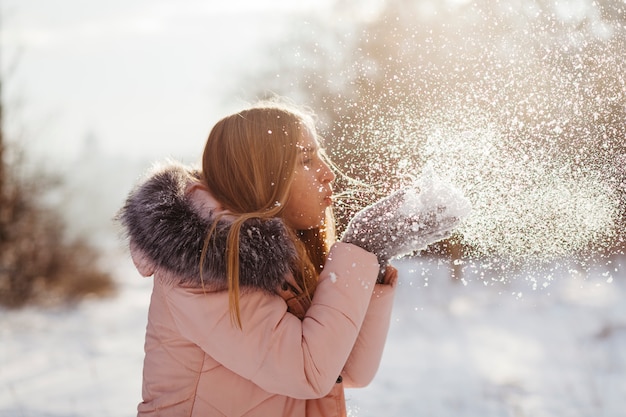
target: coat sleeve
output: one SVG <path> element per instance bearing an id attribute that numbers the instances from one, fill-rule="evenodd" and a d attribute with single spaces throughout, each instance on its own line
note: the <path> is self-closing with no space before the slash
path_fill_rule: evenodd
<path id="1" fill-rule="evenodd" d="M 240 299 L 240 310 L 243 329 L 239 329 L 231 323 L 228 306 L 228 296 L 223 293 L 204 293 L 200 290 L 172 286 L 166 296 L 170 312 L 175 323 L 182 335 L 199 346 L 209 355 L 228 369 L 253 382 L 266 391 L 295 398 L 305 399 L 322 397 L 331 390 L 342 370 L 356 341 L 374 290 L 379 267 L 376 256 L 353 245 L 337 242 L 332 248 L 318 284 L 312 303 L 303 320 L 287 312 L 287 306 L 283 298 L 258 291 L 242 292 Z"/>
<path id="2" fill-rule="evenodd" d="M 363 323 L 357 339 L 342 373 L 344 385 L 348 388 L 357 388 L 366 386 L 372 381 L 378 369 L 384 348 L 390 323 L 392 309 L 395 292 L 395 288 L 390 285 L 382 285 L 378 284 L 374 291 Z"/>

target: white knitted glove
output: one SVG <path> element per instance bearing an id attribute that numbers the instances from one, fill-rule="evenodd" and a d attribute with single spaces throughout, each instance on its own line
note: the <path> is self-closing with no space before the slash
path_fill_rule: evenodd
<path id="1" fill-rule="evenodd" d="M 349 223 L 341 239 L 342 242 L 354 244 L 376 255 L 381 266 L 381 276 L 390 259 L 403 256 L 425 248 L 429 245 L 449 236 L 462 219 L 468 215 L 470 210 L 469 201 L 457 190 L 439 181 L 435 181 L 434 175 L 429 168 L 418 182 L 403 188 L 359 211 Z"/>

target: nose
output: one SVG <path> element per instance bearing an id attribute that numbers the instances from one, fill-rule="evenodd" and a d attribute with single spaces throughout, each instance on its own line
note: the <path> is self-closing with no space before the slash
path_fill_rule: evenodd
<path id="1" fill-rule="evenodd" d="M 323 183 L 330 183 L 334 181 L 336 177 L 336 176 L 328 164 L 324 161 L 322 161 L 321 166 L 319 171 L 320 181 Z"/>

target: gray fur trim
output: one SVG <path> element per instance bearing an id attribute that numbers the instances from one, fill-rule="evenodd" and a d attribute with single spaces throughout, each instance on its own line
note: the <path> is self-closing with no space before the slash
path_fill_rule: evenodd
<path id="1" fill-rule="evenodd" d="M 201 217 L 192 207 L 185 194 L 185 189 L 190 178 L 199 176 L 197 171 L 178 164 L 170 164 L 152 174 L 132 191 L 116 217 L 132 240 L 158 267 L 168 270 L 180 279 L 180 283 L 201 287 L 199 267 L 202 248 L 212 220 Z M 242 225 L 240 236 L 239 278 L 241 286 L 262 289 L 273 293 L 284 282 L 285 276 L 293 270 L 296 250 L 281 219 L 274 218 L 269 220 L 251 219 Z M 225 256 L 226 241 L 230 223 L 220 219 L 209 245 L 203 275 L 204 283 L 212 288 L 227 288 Z"/>

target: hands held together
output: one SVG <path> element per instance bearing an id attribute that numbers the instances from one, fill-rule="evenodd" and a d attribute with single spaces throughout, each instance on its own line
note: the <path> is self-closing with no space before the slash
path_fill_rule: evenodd
<path id="1" fill-rule="evenodd" d="M 470 212 L 470 203 L 458 190 L 435 179 L 432 171 L 428 170 L 417 183 L 402 188 L 359 211 L 349 223 L 341 239 L 342 242 L 354 244 L 376 255 L 381 266 L 380 281 L 384 275 L 384 271 L 390 259 L 403 256 L 425 248 L 429 245 L 449 236 L 453 230 Z"/>

